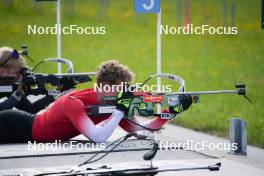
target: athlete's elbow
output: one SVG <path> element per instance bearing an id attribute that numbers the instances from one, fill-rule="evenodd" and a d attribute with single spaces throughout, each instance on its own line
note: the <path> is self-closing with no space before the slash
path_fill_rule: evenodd
<path id="1" fill-rule="evenodd" d="M 92 142 L 97 143 L 105 143 L 107 140 L 107 138 L 93 137 L 88 137 Z"/>
<path id="2" fill-rule="evenodd" d="M 94 131 L 90 131 L 89 133 L 84 134 L 87 138 L 93 142 L 98 143 L 102 143 L 106 142 L 109 136 L 108 135 L 104 135 L 98 132 L 97 133 L 94 129 Z"/>

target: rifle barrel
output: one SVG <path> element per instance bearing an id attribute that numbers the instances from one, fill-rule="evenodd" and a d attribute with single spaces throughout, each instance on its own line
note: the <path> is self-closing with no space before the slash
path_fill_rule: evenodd
<path id="1" fill-rule="evenodd" d="M 185 95 L 183 94 L 187 95 L 187 94 L 191 95 L 195 95 L 210 94 L 208 95 L 213 94 L 238 94 L 239 92 L 239 90 L 220 90 L 216 91 L 203 91 L 187 92 L 176 92 L 166 93 L 166 95 Z"/>

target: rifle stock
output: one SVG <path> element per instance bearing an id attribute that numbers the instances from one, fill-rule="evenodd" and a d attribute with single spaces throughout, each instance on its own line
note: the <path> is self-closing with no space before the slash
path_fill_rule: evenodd
<path id="1" fill-rule="evenodd" d="M 30 69 L 24 68 L 21 72 L 22 76 L 21 80 L 23 84 L 23 88 L 26 95 L 39 95 L 43 94 L 48 95 L 56 95 L 68 90 L 75 88 L 78 84 L 92 81 L 92 80 L 90 76 L 92 76 L 96 74 L 94 72 L 80 73 L 56 74 L 50 74 L 34 73 L 29 70 Z M 0 98 L 3 97 L 10 96 L 13 92 L 17 90 L 19 83 L 13 83 L 15 84 L 0 85 Z M 54 88 L 49 90 L 46 87 L 47 83 L 56 88 Z"/>

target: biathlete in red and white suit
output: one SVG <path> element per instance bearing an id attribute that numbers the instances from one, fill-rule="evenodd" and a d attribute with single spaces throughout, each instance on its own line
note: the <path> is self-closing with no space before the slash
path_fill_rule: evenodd
<path id="1" fill-rule="evenodd" d="M 160 129 L 169 120 L 158 117 L 144 124 L 137 125 L 128 121 L 124 117 L 124 113 L 129 110 L 122 106 L 117 105 L 117 107 L 122 107 L 124 108 L 118 108 L 110 115 L 102 115 L 98 116 L 88 115 L 89 111 L 89 105 L 100 105 L 105 103 L 102 99 L 103 96 L 116 96 L 118 92 L 114 91 L 106 92 L 100 92 L 93 89 L 86 89 L 80 91 L 76 90 L 61 96 L 47 108 L 36 114 L 30 114 L 24 111 L 10 110 L 0 112 L 0 143 L 21 142 L 33 141 L 42 142 L 51 142 L 57 140 L 67 140 L 76 136 L 82 134 L 90 140 L 94 142 L 105 142 L 111 135 L 118 125 L 127 132 L 132 132 L 146 129 L 141 126 L 151 129 Z M 98 67 L 97 74 L 97 84 L 106 85 L 117 85 L 123 83 L 121 82 L 131 83 L 133 79 L 133 74 L 127 67 L 120 64 L 119 62 L 111 60 L 103 63 Z M 187 110 L 192 103 L 191 96 L 183 96 L 182 98 L 183 110 Z"/>

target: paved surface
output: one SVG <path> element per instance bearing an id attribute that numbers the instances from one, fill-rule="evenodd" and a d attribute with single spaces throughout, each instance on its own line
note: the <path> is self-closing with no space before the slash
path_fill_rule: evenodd
<path id="1" fill-rule="evenodd" d="M 170 161 L 174 162 L 175 167 L 180 167 L 205 166 L 219 162 L 221 162 L 222 166 L 219 172 L 210 172 L 206 170 L 192 171 L 181 171 L 176 174 L 178 175 L 231 175 L 264 175 L 264 150 L 252 146 L 248 146 L 248 156 L 232 155 L 226 151 L 212 150 L 207 149 L 196 151 L 193 150 L 189 151 L 177 149 L 172 145 L 165 147 L 165 145 L 160 145 L 160 149 L 153 162 L 154 164 L 159 162 L 164 163 Z M 8 145 L 0 145 L 0 175 L 5 175 L 19 173 L 26 170 L 34 171 L 36 173 L 47 168 L 62 167 L 72 167 L 83 162 L 93 154 L 96 150 L 100 150 L 102 148 L 86 149 L 78 150 L 74 148 L 71 150 L 57 150 L 51 149 L 39 151 L 40 150 L 28 150 L 28 144 L 10 144 Z M 146 151 L 152 147 L 152 143 L 149 141 L 130 139 L 114 150 L 116 151 L 97 163 L 101 165 L 105 164 L 110 165 L 118 163 L 131 162 L 149 164 L 149 162 L 143 160 L 142 157 Z M 161 134 L 155 134 L 155 138 L 164 144 L 167 140 L 169 144 L 177 144 L 186 142 L 191 140 L 194 143 L 205 141 L 209 141 L 216 144 L 219 143 L 229 143 L 226 139 L 219 138 L 202 133 L 196 132 L 185 128 L 173 126 L 168 124 Z M 111 137 L 110 142 L 126 134 L 121 129 L 117 129 Z M 77 140 L 81 143 L 89 143 L 84 136 L 81 135 L 71 140 L 73 141 Z M 158 175 L 177 175 L 174 173 L 164 173 Z M 140 119 L 143 121 L 146 119 Z"/>

